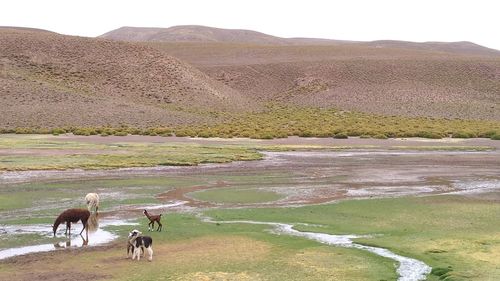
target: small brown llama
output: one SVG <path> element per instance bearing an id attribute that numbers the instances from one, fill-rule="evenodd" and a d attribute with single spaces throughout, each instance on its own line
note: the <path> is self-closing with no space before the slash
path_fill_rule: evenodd
<path id="1" fill-rule="evenodd" d="M 162 216 L 161 214 L 157 215 L 151 215 L 146 211 L 148 210 L 144 210 L 143 212 L 145 216 L 149 219 L 148 230 L 150 231 L 154 230 L 155 221 L 157 224 L 158 222 L 158 226 L 157 231 L 161 231 L 162 230 L 161 217 Z"/>

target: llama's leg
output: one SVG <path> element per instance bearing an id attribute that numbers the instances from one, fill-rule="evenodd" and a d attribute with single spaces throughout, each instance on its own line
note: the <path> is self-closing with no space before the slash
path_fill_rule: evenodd
<path id="1" fill-rule="evenodd" d="M 67 235 L 71 236 L 71 222 L 67 222 L 67 228 L 68 234 Z"/>
<path id="2" fill-rule="evenodd" d="M 141 252 L 141 247 L 137 247 L 135 250 L 137 258 L 137 261 L 140 261 L 140 255 L 141 257 L 140 250 Z"/>
<path id="3" fill-rule="evenodd" d="M 86 246 L 88 243 L 88 227 L 85 228 L 86 232 L 86 244 L 87 242 Z"/>
<path id="4" fill-rule="evenodd" d="M 132 248 L 133 246 L 132 253 L 132 260 L 134 260 L 136 258 L 137 252 L 135 247 L 133 245 Z"/>
<path id="5" fill-rule="evenodd" d="M 88 235 L 88 231 L 87 226 L 88 220 L 84 220 L 82 219 L 81 221 L 83 225 L 83 227 L 80 233 L 80 236 L 83 232 L 83 231 L 87 229 L 87 237 Z"/>
<path id="6" fill-rule="evenodd" d="M 151 262 L 153 258 L 153 250 L 151 245 L 147 248 L 148 254 L 148 261 L 149 261 Z"/>
<path id="7" fill-rule="evenodd" d="M 161 231 L 162 229 L 162 225 L 160 221 L 156 222 L 158 223 L 158 227 L 157 231 Z"/>
<path id="8" fill-rule="evenodd" d="M 151 228 L 154 228 L 154 223 L 155 222 L 151 221 L 150 222 L 148 225 L 148 231 L 151 231 Z"/>

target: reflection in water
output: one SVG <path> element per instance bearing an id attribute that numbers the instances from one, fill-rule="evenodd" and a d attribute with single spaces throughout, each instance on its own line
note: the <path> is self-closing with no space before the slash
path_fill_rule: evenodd
<path id="1" fill-rule="evenodd" d="M 29 246 L 14 248 L 0 250 L 0 260 L 15 256 L 32 253 L 53 251 L 54 250 L 74 247 L 95 246 L 107 243 L 117 238 L 118 237 L 114 234 L 99 227 L 130 225 L 137 225 L 137 223 L 121 220 L 102 220 L 100 223 L 98 216 L 92 214 L 88 222 L 89 232 L 82 235 L 77 234 L 72 236 L 67 239 L 53 243 Z M 4 230 L 6 235 L 32 234 L 37 233 L 50 239 L 52 236 L 52 227 L 45 225 L 9 225 L 7 226 L 0 226 L 0 229 Z M 65 232 L 62 228 L 60 232 Z"/>
<path id="2" fill-rule="evenodd" d="M 89 218 L 87 226 L 87 229 L 89 233 L 94 233 L 98 230 L 99 226 L 99 221 L 98 217 L 99 217 L 97 213 L 92 213 Z"/>

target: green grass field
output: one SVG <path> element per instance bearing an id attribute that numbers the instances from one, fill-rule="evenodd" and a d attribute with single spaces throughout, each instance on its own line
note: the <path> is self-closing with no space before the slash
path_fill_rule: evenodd
<path id="1" fill-rule="evenodd" d="M 317 232 L 325 232 L 335 234 L 377 234 L 374 238 L 357 239 L 362 243 L 387 248 L 399 254 L 417 258 L 436 268 L 445 268 L 450 269 L 446 280 L 495 280 L 495 276 L 500 276 L 500 225 L 496 222 L 500 216 L 500 205 L 494 201 L 472 199 L 459 196 L 436 196 L 430 197 L 346 201 L 337 204 L 285 209 L 265 209 L 215 210 L 207 213 L 219 220 L 248 220 L 288 222 L 299 222 L 322 225 L 322 227 L 310 227 L 300 226 L 299 229 Z M 438 279 L 431 276 L 430 280 Z"/>
<path id="2" fill-rule="evenodd" d="M 224 280 L 396 280 L 394 262 L 359 250 L 327 246 L 306 239 L 266 233 L 267 226 L 240 224 L 214 224 L 201 222 L 197 217 L 189 214 L 170 214 L 165 217 L 165 232 L 151 234 L 155 242 L 155 261 L 151 263 L 132 263 L 124 259 L 124 249 L 120 245 L 104 250 L 78 252 L 76 256 L 68 252 L 61 252 L 45 264 L 40 261 L 33 264 L 33 272 L 43 272 L 42 268 L 56 262 L 62 270 L 80 263 L 82 269 L 89 268 L 93 273 L 107 275 L 106 279 L 117 280 Z M 336 204 L 291 208 L 212 210 L 204 213 L 218 220 L 247 220 L 318 224 L 322 226 L 299 226 L 301 230 L 340 234 L 354 233 L 359 234 L 374 234 L 373 238 L 357 239 L 361 243 L 387 248 L 399 254 L 419 259 L 430 265 L 435 269 L 427 280 L 495 280 L 495 276 L 499 276 L 500 261 L 499 256 L 500 228 L 497 223 L 500 212 L 500 205 L 494 201 L 467 198 L 460 196 L 435 196 L 431 197 L 363 200 L 346 201 Z M 0 276 L 7 276 L 16 270 L 16 263 L 0 264 Z M 123 226 L 112 229 L 124 237 L 130 227 Z M 147 220 L 140 218 L 141 228 L 145 228 Z M 95 269 L 94 264 L 102 265 Z"/>
<path id="3" fill-rule="evenodd" d="M 62 169 L 104 169 L 134 167 L 167 166 L 186 166 L 204 163 L 222 163 L 234 161 L 254 160 L 261 159 L 261 155 L 255 150 L 242 147 L 211 145 L 207 145 L 171 143 L 125 143 L 96 144 L 81 142 L 64 142 L 52 140 L 42 135 L 1 135 L 0 140 L 0 148 L 14 153 L 0 156 L 0 171 Z M 14 151 L 26 149 L 31 150 L 30 154 L 19 154 Z"/>

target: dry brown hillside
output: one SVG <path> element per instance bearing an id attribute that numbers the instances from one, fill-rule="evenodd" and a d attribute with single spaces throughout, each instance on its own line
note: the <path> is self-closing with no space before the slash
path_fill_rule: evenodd
<path id="1" fill-rule="evenodd" d="M 152 126 L 160 124 L 183 124 L 205 120 L 203 116 L 188 112 L 198 108 L 213 110 L 239 110 L 253 107 L 251 103 L 236 91 L 212 79 L 195 68 L 151 47 L 137 44 L 100 39 L 66 36 L 37 30 L 8 28 L 0 28 L 0 115 L 3 128 L 22 126 L 51 127 L 69 125 L 84 126 L 128 124 L 138 126 Z"/>
<path id="2" fill-rule="evenodd" d="M 42 30 L 24 28 L 0 27 L 0 128 L 28 127 L 94 126 L 123 124 L 140 127 L 149 127 L 209 122 L 232 115 L 219 112 L 242 112 L 260 108 L 269 102 L 303 106 L 330 107 L 389 115 L 428 116 L 451 118 L 500 120 L 500 56 L 497 52 L 468 42 L 448 43 L 417 43 L 393 41 L 361 42 L 330 42 L 324 45 L 321 39 L 294 39 L 308 44 L 282 44 L 281 38 L 271 37 L 264 43 L 188 42 L 121 42 L 112 40 L 66 36 Z M 224 30 L 210 37 L 220 41 L 239 41 L 250 38 L 267 38 L 265 34 L 243 31 L 228 33 Z M 147 37 L 148 33 L 136 29 L 138 35 Z"/>
<path id="3" fill-rule="evenodd" d="M 167 52 L 196 66 L 211 77 L 258 101 L 278 101 L 291 104 L 331 107 L 392 115 L 421 116 L 430 116 L 452 118 L 500 120 L 500 56 L 493 53 L 483 55 L 459 53 L 455 44 L 451 51 L 449 45 L 438 50 L 434 47 L 422 48 L 397 44 L 392 46 L 374 46 L 363 43 L 348 43 L 336 45 L 279 46 L 221 43 L 144 43 Z M 467 51 L 475 50 L 472 46 L 468 46 Z"/>
<path id="4" fill-rule="evenodd" d="M 98 37 L 120 41 L 155 42 L 182 42 L 211 43 L 224 43 L 283 46 L 284 45 L 326 45 L 331 46 L 347 44 L 351 47 L 354 46 L 367 46 L 373 48 L 394 48 L 414 50 L 418 50 L 442 52 L 473 55 L 494 56 L 500 56 L 500 51 L 488 48 L 469 42 L 412 42 L 392 40 L 381 40 L 369 42 L 351 41 L 316 38 L 284 38 L 250 30 L 234 29 L 227 29 L 196 25 L 183 25 L 166 28 L 144 27 L 122 27 L 108 32 Z"/>
<path id="5" fill-rule="evenodd" d="M 254 31 L 249 30 L 229 29 L 214 28 L 210 27 L 190 25 L 184 26 L 175 26 L 168 28 L 131 27 L 122 27 L 104 34 L 98 37 L 109 39 L 127 41 L 171 42 L 226 42 L 266 44 L 286 44 L 286 39 L 277 37 Z"/>

